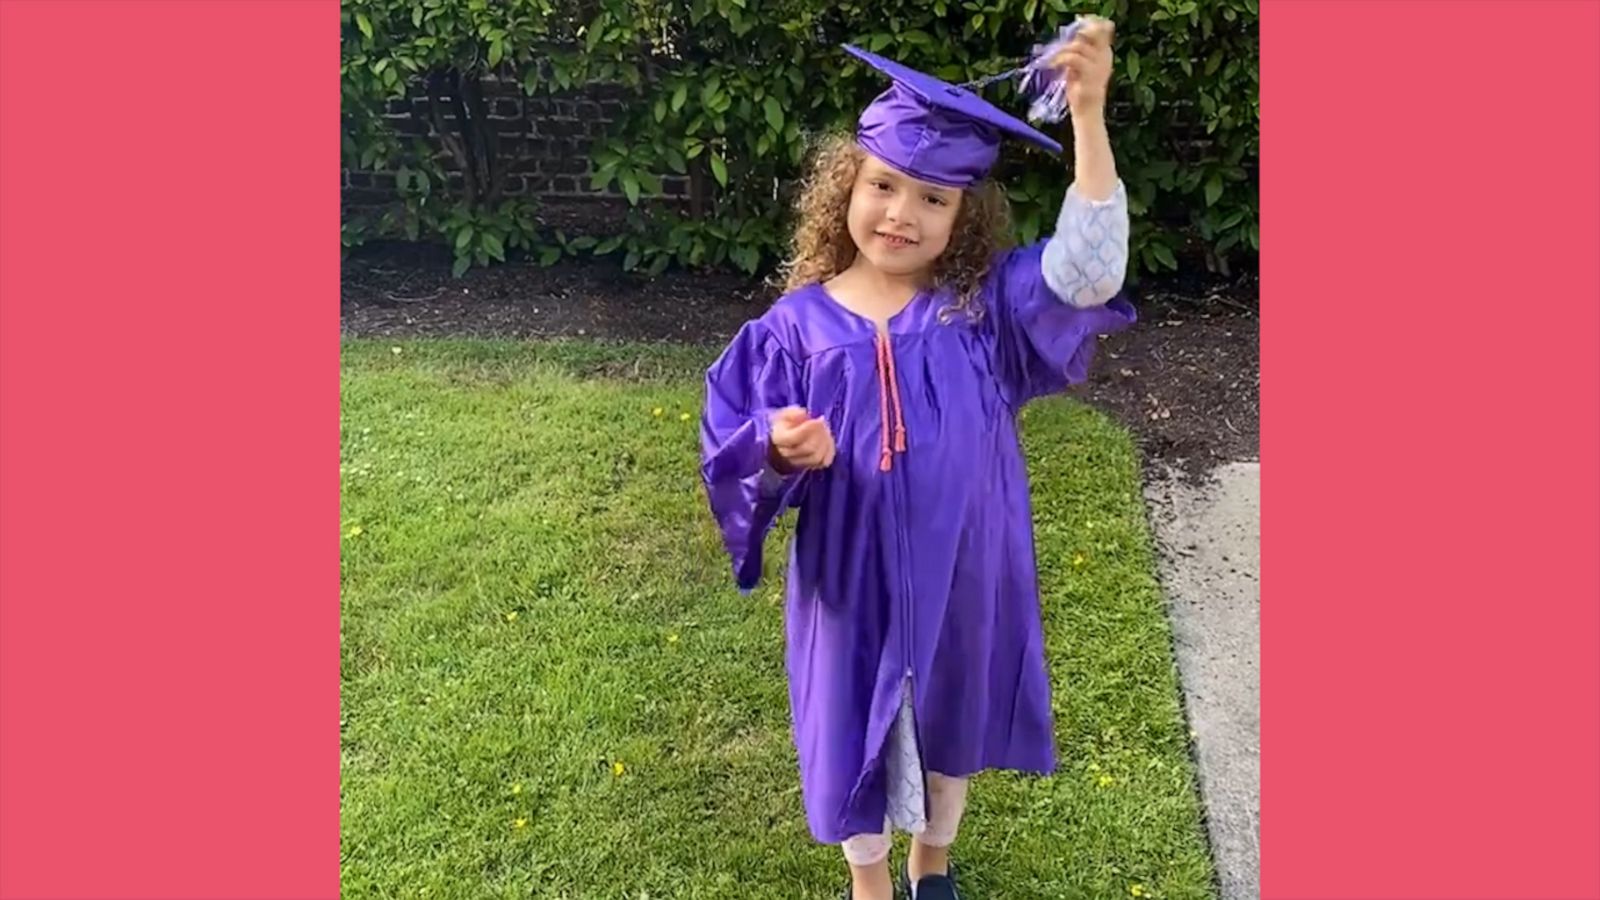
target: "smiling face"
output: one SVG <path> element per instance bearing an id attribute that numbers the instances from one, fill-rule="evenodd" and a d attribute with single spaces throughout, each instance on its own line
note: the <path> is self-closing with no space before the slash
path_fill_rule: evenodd
<path id="1" fill-rule="evenodd" d="M 929 268 L 949 244 L 964 194 L 960 189 L 944 187 L 912 178 L 867 153 L 862 160 L 852 188 L 848 213 L 849 233 L 860 253 L 875 266 L 886 273 L 901 276 L 912 275 Z"/>

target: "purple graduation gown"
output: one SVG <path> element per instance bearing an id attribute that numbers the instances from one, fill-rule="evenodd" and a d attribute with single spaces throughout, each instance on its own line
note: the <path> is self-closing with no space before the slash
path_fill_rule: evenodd
<path id="1" fill-rule="evenodd" d="M 1041 275 L 1042 242 L 1000 256 L 984 285 L 982 318 L 940 320 L 949 297 L 925 292 L 889 321 L 887 344 L 880 349 L 877 325 L 840 305 L 818 284 L 791 291 L 740 331 L 707 373 L 702 435 L 702 478 L 740 590 L 749 593 L 761 578 L 764 539 L 779 515 L 798 510 L 786 585 L 786 658 L 793 730 L 809 829 L 824 844 L 883 830 L 886 804 L 885 746 L 909 677 L 917 746 L 925 768 L 956 777 L 992 768 L 1047 773 L 1056 768 L 1051 699 L 1044 657 L 1028 483 L 1015 418 L 1025 402 L 1083 380 L 1098 338 L 1133 324 L 1135 312 L 1121 295 L 1103 306 L 1076 309 L 1053 294 Z M 790 404 L 827 417 L 838 448 L 832 467 L 778 478 L 766 468 L 770 414 Z M 903 453 L 895 449 L 898 425 L 904 426 Z"/>

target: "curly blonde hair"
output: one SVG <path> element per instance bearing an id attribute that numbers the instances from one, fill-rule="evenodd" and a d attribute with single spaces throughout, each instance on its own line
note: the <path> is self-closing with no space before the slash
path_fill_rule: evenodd
<path id="1" fill-rule="evenodd" d="M 866 152 L 850 133 L 833 133 L 820 140 L 798 194 L 791 254 L 780 270 L 785 291 L 829 280 L 851 266 L 858 251 L 848 230 L 847 219 L 853 188 Z M 976 319 L 983 313 L 978 297 L 980 285 L 996 253 L 1005 248 L 1010 232 L 1010 208 L 1005 194 L 994 181 L 986 180 L 965 189 L 948 247 L 933 263 L 931 278 L 933 288 L 952 288 L 955 299 L 945 314 L 964 314 Z"/>

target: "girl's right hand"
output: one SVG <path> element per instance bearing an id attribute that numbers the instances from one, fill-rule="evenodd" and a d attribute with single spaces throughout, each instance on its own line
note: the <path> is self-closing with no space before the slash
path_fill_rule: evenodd
<path id="1" fill-rule="evenodd" d="M 812 418 L 803 407 L 794 406 L 782 409 L 772 414 L 770 421 L 770 461 L 779 472 L 786 474 L 800 470 L 824 468 L 832 464 L 836 450 L 833 436 L 825 418 Z"/>

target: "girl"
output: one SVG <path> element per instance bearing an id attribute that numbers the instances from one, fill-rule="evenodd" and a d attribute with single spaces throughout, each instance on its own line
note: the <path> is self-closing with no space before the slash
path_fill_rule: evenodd
<path id="1" fill-rule="evenodd" d="M 1055 767 L 1050 691 L 1043 655 L 1028 489 L 1015 418 L 1025 402 L 1084 379 L 1098 336 L 1132 325 L 1134 311 L 1120 295 L 1129 233 L 1125 191 L 1115 172 L 1103 111 L 1111 67 L 1111 22 L 1086 18 L 1043 60 L 1064 90 L 1074 129 L 1075 170 L 1053 236 L 1036 245 L 1001 252 L 1007 222 L 1004 195 L 987 177 L 1006 133 L 1061 153 L 1060 145 L 969 92 L 851 46 L 846 49 L 892 79 L 892 85 L 862 112 L 855 136 L 825 146 L 803 191 L 786 293 L 762 317 L 745 325 L 707 374 L 702 476 L 738 585 L 747 594 L 762 575 L 764 537 L 786 509 L 800 510 L 786 584 L 786 653 L 793 727 L 808 825 L 817 841 L 841 844 L 852 876 L 845 898 L 886 900 L 895 894 L 888 859 L 892 825 L 914 834 L 902 886 L 916 900 L 957 898 L 948 855 L 964 805 L 968 776 L 992 767 L 1049 774 Z"/>

